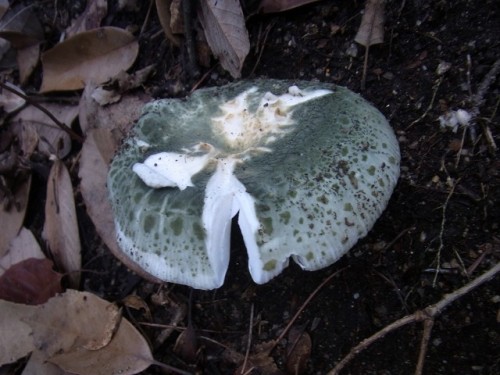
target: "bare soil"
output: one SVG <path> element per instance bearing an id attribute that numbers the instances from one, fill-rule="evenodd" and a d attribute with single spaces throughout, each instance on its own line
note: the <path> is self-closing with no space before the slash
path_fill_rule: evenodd
<path id="1" fill-rule="evenodd" d="M 438 118 L 448 110 L 462 108 L 470 111 L 474 105 L 472 97 L 500 55 L 500 9 L 497 1 L 458 0 L 454 1 L 411 0 L 388 1 L 386 5 L 385 43 L 369 48 L 366 90 L 360 91 L 365 49 L 353 42 L 361 17 L 363 1 L 319 1 L 285 13 L 251 16 L 247 23 L 252 47 L 241 78 L 263 77 L 333 82 L 359 92 L 386 115 L 397 134 L 402 151 L 402 173 L 390 204 L 371 232 L 338 262 L 321 271 L 305 272 L 293 264 L 277 278 L 264 285 L 254 285 L 247 270 L 247 257 L 241 238 L 236 234 L 232 240 L 231 262 L 225 285 L 216 291 L 199 291 L 176 285 L 155 285 L 131 273 L 109 253 L 98 237 L 79 196 L 79 217 L 84 250 L 84 271 L 82 288 L 124 305 L 124 315 L 135 323 L 152 342 L 156 359 L 186 371 L 207 374 L 233 374 L 239 366 L 236 353 L 244 355 L 247 348 L 251 311 L 253 306 L 251 353 L 254 361 L 272 339 L 276 339 L 302 304 L 327 276 L 337 273 L 305 307 L 294 325 L 311 337 L 311 352 L 303 357 L 303 374 L 325 374 L 360 341 L 398 319 L 434 303 L 495 265 L 500 257 L 500 161 L 486 135 L 488 130 L 499 144 L 499 78 L 488 87 L 474 125 L 454 132 L 440 129 Z M 423 369 L 425 374 L 500 374 L 500 292 L 497 278 L 466 295 L 451 305 L 435 320 Z M 143 88 L 156 97 L 183 96 L 196 84 L 200 87 L 220 85 L 232 79 L 212 61 L 209 67 L 200 66 L 200 75 L 192 78 L 186 73 L 185 53 L 164 41 L 159 23 L 153 15 L 140 39 L 141 53 L 135 69 L 156 62 L 156 74 Z M 344 370 L 344 374 L 410 374 L 415 370 L 423 328 L 421 323 L 409 325 L 384 337 L 354 359 Z M 40 174 L 35 177 L 28 223 L 34 232 L 40 234 L 46 176 Z M 190 307 L 196 340 L 187 339 L 174 346 L 182 330 L 174 330 L 160 346 L 154 343 L 163 328 L 146 326 L 141 322 L 187 327 Z M 144 24 L 149 2 L 144 2 L 140 11 L 107 16 L 106 24 L 123 27 Z M 281 373 L 291 373 L 287 347 L 294 341 L 285 336 L 272 353 L 272 359 Z M 151 316 L 124 303 L 129 294 L 137 294 L 147 303 Z M 64 9 L 69 19 L 83 9 L 81 2 L 68 2 Z M 440 63 L 450 63 L 449 71 L 439 76 L 436 71 Z M 252 374 L 271 373 L 269 364 L 253 370 Z M 48 20 L 54 16 L 49 6 L 38 10 Z M 166 373 L 153 365 L 145 374 Z M 195 344 L 196 355 L 191 359 L 189 343 Z M 55 44 L 58 30 L 52 30 Z"/>

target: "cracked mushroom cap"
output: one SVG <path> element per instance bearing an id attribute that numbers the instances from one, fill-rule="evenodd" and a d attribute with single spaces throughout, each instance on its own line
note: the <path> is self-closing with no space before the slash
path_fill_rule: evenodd
<path id="1" fill-rule="evenodd" d="M 157 279 L 191 286 L 200 289 L 214 289 L 223 284 L 229 261 L 231 220 L 236 214 L 249 257 L 249 270 L 255 283 L 265 283 L 282 271 L 292 257 L 304 270 L 316 270 L 332 264 L 369 231 L 386 206 L 399 176 L 399 147 L 393 131 L 381 113 L 356 94 L 345 88 L 323 83 L 259 80 L 243 82 L 197 91 L 185 100 L 173 99 L 158 100 L 146 105 L 132 134 L 112 161 L 108 178 L 108 187 L 114 213 L 118 245 L 131 260 Z"/>

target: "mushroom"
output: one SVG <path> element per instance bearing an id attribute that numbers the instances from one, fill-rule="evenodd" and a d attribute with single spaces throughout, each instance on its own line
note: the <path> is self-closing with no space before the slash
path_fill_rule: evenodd
<path id="1" fill-rule="evenodd" d="M 358 95 L 345 88 L 325 83 L 255 80 L 195 91 L 187 100 L 171 99 L 157 100 L 146 105 L 141 118 L 111 163 L 108 179 L 108 187 L 114 214 L 118 244 L 125 254 L 149 274 L 160 280 L 188 285 L 200 289 L 214 289 L 223 284 L 229 261 L 231 222 L 236 213 L 249 258 L 248 267 L 254 282 L 261 284 L 276 276 L 288 265 L 290 256 L 305 270 L 317 270 L 332 264 L 370 230 L 387 205 L 399 175 L 400 152 L 394 133 L 384 116 Z"/>

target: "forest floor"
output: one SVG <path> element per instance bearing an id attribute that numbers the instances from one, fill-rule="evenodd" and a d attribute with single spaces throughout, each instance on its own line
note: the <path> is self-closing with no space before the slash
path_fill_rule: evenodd
<path id="1" fill-rule="evenodd" d="M 500 79 L 492 80 L 483 93 L 479 88 L 500 58 L 500 11 L 495 0 L 480 2 L 470 0 L 442 1 L 420 0 L 386 2 L 385 43 L 371 46 L 368 53 L 366 89 L 360 90 L 366 49 L 353 41 L 361 19 L 362 1 L 320 1 L 287 12 L 249 17 L 247 24 L 252 48 L 242 70 L 242 79 L 262 77 L 293 80 L 320 80 L 348 87 L 374 104 L 388 118 L 401 146 L 401 175 L 388 207 L 368 235 L 336 263 L 320 271 L 306 272 L 292 262 L 283 273 L 263 286 L 254 284 L 247 269 L 247 255 L 240 235 L 232 238 L 231 261 L 224 286 L 214 291 L 197 291 L 183 286 L 153 284 L 131 272 L 106 249 L 86 212 L 81 196 L 77 194 L 77 209 L 83 248 L 83 270 L 81 288 L 111 301 L 122 301 L 133 293 L 146 302 L 151 316 L 125 306 L 123 315 L 138 326 L 153 345 L 155 359 L 185 371 L 207 374 L 235 374 L 248 348 L 250 324 L 253 332 L 248 363 L 257 367 L 251 374 L 294 373 L 294 365 L 304 374 L 326 374 L 358 343 L 393 322 L 437 302 L 496 265 L 500 259 L 500 160 L 495 144 L 500 142 Z M 500 374 L 500 291 L 497 277 L 454 301 L 435 318 L 423 366 L 426 374 Z M 195 84 L 201 87 L 219 86 L 233 80 L 218 66 L 200 67 L 201 75 L 193 79 L 186 74 L 182 52 L 157 38 L 140 40 L 141 47 L 135 70 L 155 62 L 155 74 L 141 88 L 154 97 L 185 96 Z M 343 374 L 412 374 L 417 366 L 424 324 L 417 320 L 376 341 L 345 366 Z M 26 224 L 40 239 L 46 182 L 41 175 L 34 177 Z M 459 108 L 475 114 L 474 123 L 457 129 L 441 128 L 439 117 Z M 148 1 L 143 4 L 140 11 L 107 19 L 111 26 L 143 25 Z M 304 335 L 296 342 L 288 333 L 267 356 L 269 348 L 299 310 L 300 314 L 293 324 L 295 335 Z M 196 339 L 179 336 L 191 315 Z M 162 28 L 153 16 L 144 35 L 156 35 Z M 165 332 L 161 325 L 180 326 L 158 343 L 158 335 Z M 161 369 L 153 365 L 144 374 L 163 374 Z M 301 305 L 331 275 L 302 310 Z M 78 169 L 71 171 L 78 192 Z M 195 345 L 196 356 L 192 356 L 190 345 Z M 39 12 L 52 12 L 50 6 Z M 35 72 L 32 84 L 39 82 Z"/>

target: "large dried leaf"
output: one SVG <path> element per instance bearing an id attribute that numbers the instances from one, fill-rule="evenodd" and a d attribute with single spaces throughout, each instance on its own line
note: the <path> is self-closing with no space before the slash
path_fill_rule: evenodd
<path id="1" fill-rule="evenodd" d="M 44 358 L 71 373 L 100 375 L 101 374 L 135 374 L 147 368 L 153 360 L 151 352 L 146 341 L 130 323 L 120 317 L 120 311 L 115 304 L 110 303 L 90 293 L 68 290 L 66 293 L 56 296 L 43 305 L 38 306 L 35 314 L 28 318 L 27 322 L 32 328 L 35 347 L 42 353 Z"/>
<path id="2" fill-rule="evenodd" d="M 26 321 L 32 327 L 34 343 L 37 349 L 43 351 L 48 358 L 58 354 L 84 350 L 98 350 L 109 344 L 119 325 L 121 318 L 120 309 L 114 304 L 108 302 L 90 293 L 73 290 L 67 290 L 65 293 L 55 296 L 43 305 L 39 305 L 35 314 Z"/>
<path id="3" fill-rule="evenodd" d="M 28 202 L 31 180 L 31 174 L 24 181 L 20 181 L 16 186 L 16 190 L 12 192 L 13 196 L 8 198 L 2 190 L 0 190 L 0 203 L 7 199 L 12 200 L 12 204 L 6 206 L 5 204 L 0 206 L 0 221 L 2 228 L 0 232 L 0 257 L 4 256 L 8 249 L 12 240 L 17 236 L 22 226 L 24 219 Z"/>
<path id="4" fill-rule="evenodd" d="M 113 137 L 111 131 L 106 129 L 95 129 L 88 132 L 87 136 L 82 148 L 80 163 L 79 174 L 81 181 L 80 186 L 83 199 L 85 203 L 87 212 L 92 220 L 101 238 L 114 254 L 118 251 L 114 221 L 106 187 L 107 175 L 109 168 L 109 163 L 113 156 L 119 142 Z"/>
<path id="5" fill-rule="evenodd" d="M 288 10 L 307 4 L 319 1 L 317 0 L 261 0 L 259 7 L 259 11 L 263 13 L 271 13 L 280 12 Z"/>
<path id="6" fill-rule="evenodd" d="M 78 34 L 57 45 L 42 55 L 42 60 L 44 73 L 40 92 L 72 90 L 84 88 L 87 82 L 103 83 L 112 78 L 122 70 L 127 70 L 133 63 L 138 53 L 138 43 L 132 34 L 122 29 L 111 27 L 103 27 Z"/>
<path id="7" fill-rule="evenodd" d="M 356 42 L 366 47 L 376 44 L 383 43 L 384 35 L 384 0 L 368 0 L 366 4 L 360 27 L 355 37 Z"/>
<path id="8" fill-rule="evenodd" d="M 49 259 L 43 259 L 29 258 L 13 265 L 0 276 L 0 299 L 23 304 L 36 305 L 44 303 L 56 294 L 62 292 L 61 281 L 62 275 L 52 270 L 53 264 Z"/>
<path id="9" fill-rule="evenodd" d="M 93 29 L 98 28 L 101 24 L 102 19 L 107 15 L 108 7 L 107 0 L 88 0 L 87 3 L 86 8 L 82 14 L 72 22 L 71 26 L 66 30 L 68 38 L 79 33 Z"/>
<path id="10" fill-rule="evenodd" d="M 0 300 L 0 366 L 4 364 L 13 362 L 29 354 L 34 348 L 33 341 L 31 335 L 32 330 L 30 326 L 24 322 L 27 319 L 36 311 L 36 307 Z"/>
<path id="11" fill-rule="evenodd" d="M 241 77 L 241 70 L 245 59 L 250 49 L 250 45 L 248 33 L 245 24 L 245 19 L 239 1 L 229 0 L 205 0 L 201 2 L 201 9 L 200 20 L 203 26 L 207 41 L 214 54 L 219 60 L 222 67 L 230 73 L 232 77 L 237 78 Z"/>
<path id="12" fill-rule="evenodd" d="M 21 375 L 71 375 L 52 363 L 46 362 L 46 358 L 44 354 L 38 350 L 34 350 L 31 355 Z"/>
<path id="13" fill-rule="evenodd" d="M 47 243 L 53 256 L 55 262 L 60 269 L 69 273 L 70 284 L 74 287 L 78 287 L 80 278 L 81 260 L 81 247 L 74 201 L 73 190 L 70 177 L 67 169 L 62 161 L 56 160 L 51 169 L 49 176 L 47 188 L 47 198 L 45 208 L 45 222 L 43 232 L 43 236 Z"/>
<path id="14" fill-rule="evenodd" d="M 20 6 L 16 6 L 16 7 L 9 9 L 0 22 L 0 38 L 3 38 L 9 41 L 13 47 L 17 49 L 26 47 L 40 42 L 43 38 L 43 29 L 31 6 L 26 7 Z"/>
<path id="15" fill-rule="evenodd" d="M 123 375 L 129 375 L 136 374 L 144 370 L 150 366 L 154 360 L 150 349 L 147 342 L 131 323 L 123 318 L 115 335 L 109 344 L 101 349 L 97 350 L 88 350 L 84 349 L 54 356 L 48 360 L 56 364 L 63 369 L 69 372 L 83 375 L 87 374 L 100 375 L 118 374 Z"/>
<path id="16" fill-rule="evenodd" d="M 29 258 L 43 259 L 46 257 L 42 252 L 38 243 L 30 230 L 23 227 L 15 238 L 11 240 L 10 244 L 5 254 L 0 259 L 0 276 L 9 268 L 13 265 Z"/>
<path id="17" fill-rule="evenodd" d="M 109 164 L 120 142 L 118 138 L 114 137 L 111 131 L 107 129 L 93 129 L 88 132 L 86 139 L 82 148 L 79 172 L 81 193 L 86 206 L 87 212 L 95 226 L 98 234 L 113 254 L 135 272 L 153 281 L 157 281 L 144 271 L 135 263 L 122 252 L 117 243 L 114 219 L 106 187 Z"/>
<path id="18" fill-rule="evenodd" d="M 71 139 L 68 133 L 64 131 L 56 125 L 51 118 L 34 106 L 28 106 L 16 115 L 12 120 L 14 124 L 18 122 L 25 126 L 33 126 L 36 130 L 39 139 L 38 146 L 39 151 L 47 155 L 55 155 L 60 159 L 64 158 L 71 150 Z M 72 106 L 53 103 L 44 103 L 45 108 L 62 123 L 69 127 L 78 115 L 78 106 Z"/>

